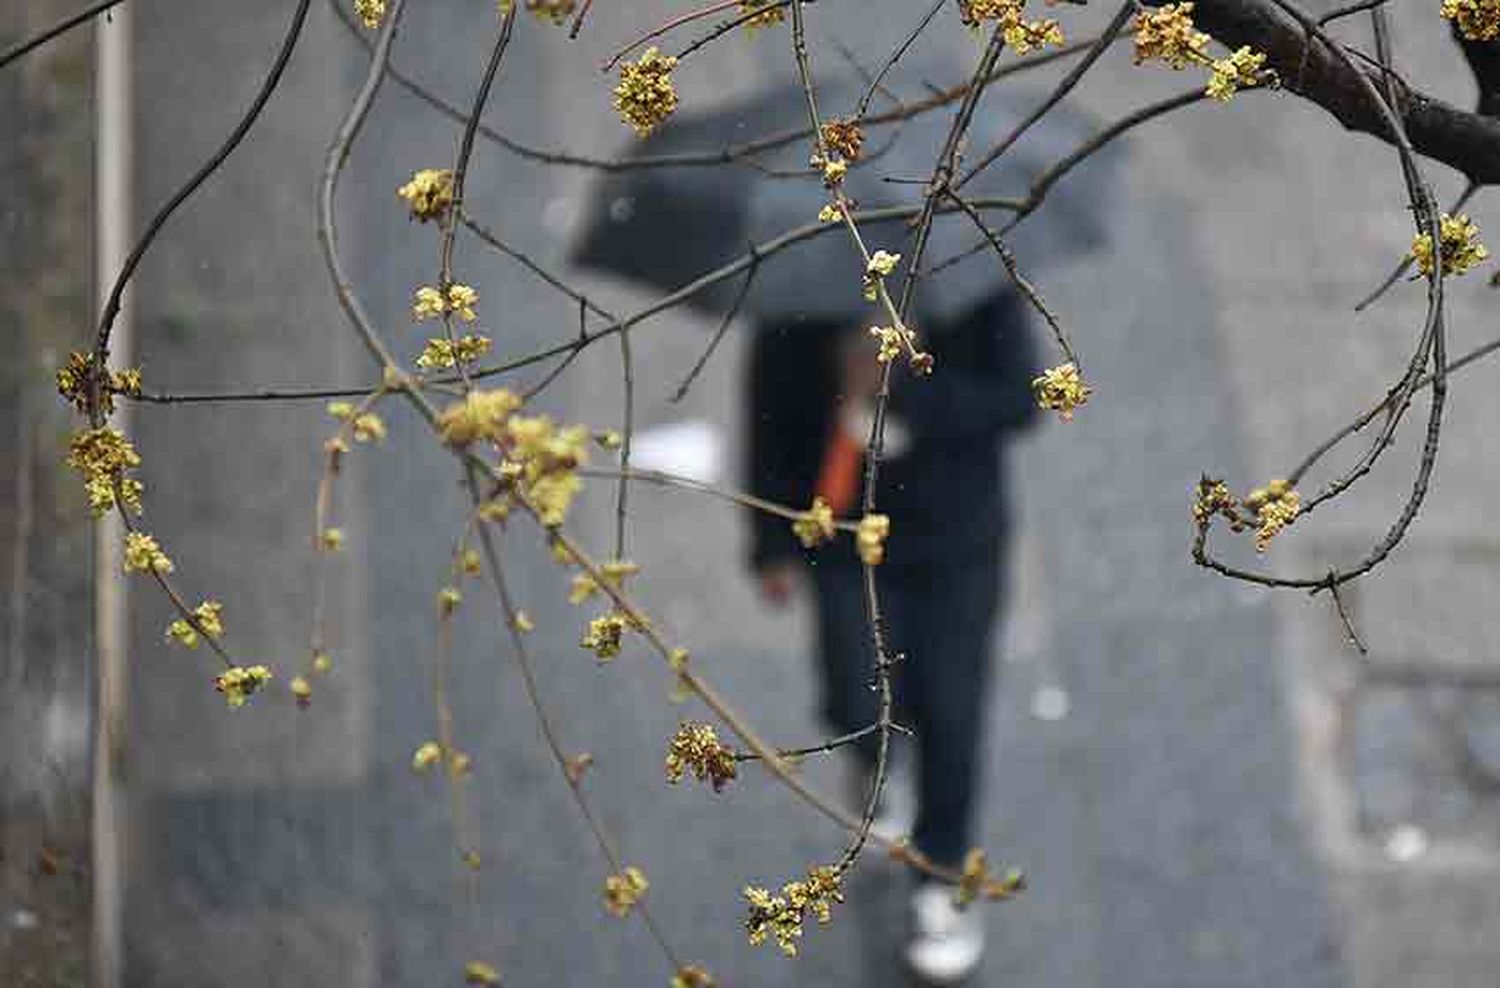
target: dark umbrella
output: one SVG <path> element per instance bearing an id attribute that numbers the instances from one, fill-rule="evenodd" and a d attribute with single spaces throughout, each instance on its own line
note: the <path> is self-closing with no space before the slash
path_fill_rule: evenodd
<path id="1" fill-rule="evenodd" d="M 804 138 L 753 158 L 757 166 L 671 166 L 611 171 L 596 187 L 573 262 L 670 291 L 794 228 L 813 223 L 830 196 L 808 164 L 811 140 Z M 845 230 L 833 229 L 763 259 L 740 311 L 766 324 L 799 316 L 855 320 L 880 317 L 861 294 L 862 266 Z M 955 103 L 891 125 L 869 128 L 864 158 L 850 169 L 844 185 L 861 210 L 918 205 L 957 108 Z M 747 101 L 700 112 L 675 114 L 646 139 L 632 141 L 623 155 L 626 159 L 713 152 L 806 125 L 806 105 L 800 86 L 785 84 Z M 1025 273 L 1098 245 L 1104 238 L 1105 187 L 1117 156 L 1105 154 L 1086 164 L 1049 194 L 1046 206 L 1007 237 Z M 992 166 L 964 187 L 964 198 L 1024 197 L 1034 179 L 1093 133 L 1092 120 L 1058 106 Z M 1005 274 L 993 253 L 983 252 L 920 282 L 915 315 L 924 326 L 948 321 L 1004 287 Z M 976 156 L 1006 136 L 1042 95 L 1020 96 L 999 84 L 984 96 L 967 138 Z M 962 252 L 981 239 L 971 220 L 959 212 L 937 217 L 928 242 L 925 267 Z M 898 221 L 862 225 L 868 247 L 907 254 L 912 230 Z M 863 89 L 849 83 L 819 84 L 820 111 L 826 119 L 854 110 Z M 732 278 L 694 296 L 693 304 L 709 311 L 726 311 L 740 292 Z M 1002 226 L 1010 213 L 990 210 L 987 223 Z M 905 77 L 929 78 L 902 65 Z"/>

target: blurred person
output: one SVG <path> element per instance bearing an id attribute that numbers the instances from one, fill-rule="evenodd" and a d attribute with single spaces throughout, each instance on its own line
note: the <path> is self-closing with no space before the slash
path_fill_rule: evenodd
<path id="1" fill-rule="evenodd" d="M 1005 554 L 1010 524 L 1003 468 L 1004 440 L 1031 424 L 1038 414 L 1030 384 L 1038 369 L 1025 302 L 1007 290 L 984 299 L 946 325 L 926 327 L 922 344 L 935 358 L 934 374 L 916 379 L 899 360 L 894 366 L 875 504 L 892 522 L 876 578 L 894 671 L 895 719 L 914 733 L 915 816 L 912 844 L 939 865 L 958 870 L 973 841 L 995 624 L 1005 596 Z M 760 326 L 752 341 L 747 394 L 749 409 L 748 487 L 754 495 L 789 506 L 806 507 L 819 495 L 840 518 L 860 518 L 867 445 L 881 369 L 868 328 L 837 321 L 805 319 Z M 819 713 L 835 737 L 876 724 L 875 651 L 866 608 L 863 567 L 850 537 L 805 550 L 785 518 L 754 513 L 749 562 L 766 602 L 781 607 L 807 582 L 815 604 Z M 905 956 L 916 973 L 940 983 L 963 978 L 978 964 L 984 947 L 981 917 L 955 906 L 951 887 L 923 880 L 913 892 L 913 925 Z M 850 796 L 862 806 L 873 780 L 878 739 L 872 732 L 844 749 L 852 763 Z M 892 839 L 903 835 L 910 818 L 902 785 L 889 785 L 877 812 L 876 833 Z"/>

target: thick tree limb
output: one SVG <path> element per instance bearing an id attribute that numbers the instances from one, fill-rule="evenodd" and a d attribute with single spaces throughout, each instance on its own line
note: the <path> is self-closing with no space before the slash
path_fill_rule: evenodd
<path id="1" fill-rule="evenodd" d="M 1270 0 L 1199 0 L 1192 14 L 1198 26 L 1232 49 L 1246 45 L 1267 55 L 1267 65 L 1277 71 L 1284 88 L 1323 107 L 1346 128 L 1390 141 L 1392 136 L 1359 78 L 1361 72 L 1384 85 L 1378 68 L 1352 69 L 1322 42 L 1308 37 L 1294 19 Z M 1481 185 L 1500 184 L 1500 119 L 1464 110 L 1426 95 L 1398 79 L 1391 80 L 1397 107 L 1412 145 L 1419 154 L 1451 166 Z M 1497 84 L 1480 74 L 1480 93 L 1494 92 Z M 1482 74 L 1484 62 L 1469 58 L 1470 66 Z M 1494 98 L 1481 101 L 1482 110 L 1491 110 Z"/>

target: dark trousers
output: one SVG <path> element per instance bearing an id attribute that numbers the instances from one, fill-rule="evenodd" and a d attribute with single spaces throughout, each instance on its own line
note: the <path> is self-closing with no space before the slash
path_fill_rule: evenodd
<path id="1" fill-rule="evenodd" d="M 994 620 L 1005 588 L 999 550 L 959 560 L 945 559 L 903 566 L 885 563 L 876 570 L 891 651 L 904 657 L 895 668 L 897 721 L 913 729 L 917 746 L 918 815 L 913 837 L 914 845 L 940 865 L 958 867 L 970 846 L 980 767 Z M 852 553 L 823 550 L 811 567 L 816 590 L 823 715 L 836 734 L 849 733 L 876 722 L 879 696 L 873 688 L 875 655 L 866 613 L 862 568 Z M 874 737 L 859 748 L 861 756 L 873 763 Z"/>

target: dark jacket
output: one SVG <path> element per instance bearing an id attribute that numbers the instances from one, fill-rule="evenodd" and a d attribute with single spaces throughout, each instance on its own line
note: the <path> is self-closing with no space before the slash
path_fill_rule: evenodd
<path id="1" fill-rule="evenodd" d="M 881 462 L 876 508 L 892 518 L 892 531 L 887 543 L 887 560 L 894 565 L 993 553 L 1008 528 L 1000 447 L 1003 435 L 1032 423 L 1038 415 L 1030 384 L 1038 369 L 1028 309 L 1016 294 L 1007 292 L 987 301 L 951 326 L 926 329 L 923 342 L 936 358 L 933 375 L 915 380 L 902 366 L 893 372 L 890 411 L 909 431 L 912 443 L 904 455 Z M 839 343 L 848 326 L 811 322 L 758 330 L 753 342 L 749 380 L 750 431 L 748 487 L 755 495 L 800 509 L 810 505 L 839 397 Z M 804 552 L 786 520 L 755 511 L 750 564 L 757 569 L 770 562 L 797 557 Z M 874 361 L 876 345 L 872 337 L 869 358 Z"/>

